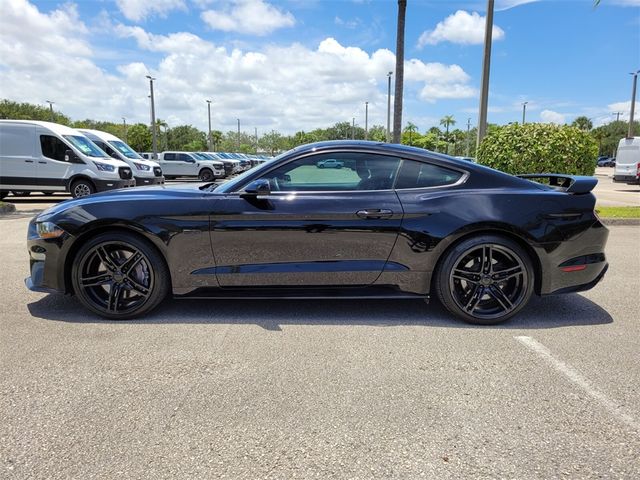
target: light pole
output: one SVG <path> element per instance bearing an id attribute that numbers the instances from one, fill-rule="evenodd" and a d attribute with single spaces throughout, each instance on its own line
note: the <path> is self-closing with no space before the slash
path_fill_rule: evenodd
<path id="1" fill-rule="evenodd" d="M 365 140 L 368 140 L 368 105 L 369 101 L 365 102 Z"/>
<path id="2" fill-rule="evenodd" d="M 479 146 L 486 133 L 487 127 L 488 96 L 489 86 L 490 65 L 491 55 L 492 34 L 493 24 L 494 0 L 487 0 L 487 13 L 485 27 L 484 49 L 483 62 L 483 70 L 481 82 L 481 90 L 479 114 L 478 123 L 477 146 Z"/>
<path id="3" fill-rule="evenodd" d="M 466 157 L 469 157 L 470 155 L 470 132 L 471 118 L 468 118 L 467 125 L 466 147 Z"/>
<path id="4" fill-rule="evenodd" d="M 54 118 L 53 105 L 55 102 L 47 100 L 44 101 L 49 104 L 50 110 L 50 121 L 53 122 L 54 122 Z"/>
<path id="5" fill-rule="evenodd" d="M 616 121 L 619 121 L 620 115 L 624 113 L 622 112 L 612 112 L 612 115 L 616 115 Z"/>
<path id="6" fill-rule="evenodd" d="M 352 140 L 356 139 L 355 138 L 355 117 L 353 117 L 352 120 Z"/>
<path id="7" fill-rule="evenodd" d="M 391 78 L 394 72 L 389 71 L 387 75 L 388 79 L 388 87 L 387 110 L 387 121 L 386 142 L 390 144 L 391 136 L 390 130 L 391 118 Z"/>
<path id="8" fill-rule="evenodd" d="M 147 74 L 146 78 L 148 78 L 150 82 L 150 89 L 151 111 L 151 116 L 152 138 L 152 159 L 155 160 L 157 159 L 157 135 L 156 128 L 155 111 L 153 82 L 156 79 L 151 76 Z"/>
<path id="9" fill-rule="evenodd" d="M 238 154 L 240 151 L 240 119 L 237 119 L 237 137 L 236 148 Z"/>
<path id="10" fill-rule="evenodd" d="M 523 108 L 522 115 L 522 122 L 523 126 L 525 124 L 526 112 L 526 106 L 528 103 L 528 101 L 526 101 L 522 103 Z"/>
<path id="11" fill-rule="evenodd" d="M 212 143 L 211 124 L 211 104 L 212 100 L 208 99 L 205 101 L 207 102 L 208 114 L 208 147 L 209 151 L 213 151 Z"/>
<path id="12" fill-rule="evenodd" d="M 126 117 L 121 117 L 123 121 L 124 138 L 124 142 L 127 143 L 127 130 Z"/>
<path id="13" fill-rule="evenodd" d="M 640 73 L 640 70 L 631 73 L 633 76 L 632 91 L 630 112 L 628 133 L 626 138 L 633 138 L 633 125 L 635 109 L 635 104 L 637 81 L 638 73 Z"/>
<path id="14" fill-rule="evenodd" d="M 255 145 L 255 152 L 257 156 L 258 150 L 258 138 L 257 127 L 254 127 L 254 131 Z"/>

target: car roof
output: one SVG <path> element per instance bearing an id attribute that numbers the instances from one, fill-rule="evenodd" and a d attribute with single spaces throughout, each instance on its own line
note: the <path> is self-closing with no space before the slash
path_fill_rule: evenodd
<path id="1" fill-rule="evenodd" d="M 79 128 L 77 130 L 82 133 L 86 133 L 104 141 L 122 141 L 117 137 L 107 132 L 97 130 L 93 129 Z"/>

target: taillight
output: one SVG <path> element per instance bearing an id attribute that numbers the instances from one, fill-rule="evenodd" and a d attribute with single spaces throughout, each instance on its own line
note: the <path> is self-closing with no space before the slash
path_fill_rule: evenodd
<path id="1" fill-rule="evenodd" d="M 636 178 L 640 178 L 640 161 L 637 165 Z"/>

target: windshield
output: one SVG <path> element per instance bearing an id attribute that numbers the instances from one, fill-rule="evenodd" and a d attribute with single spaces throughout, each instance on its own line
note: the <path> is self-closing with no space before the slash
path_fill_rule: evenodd
<path id="1" fill-rule="evenodd" d="M 109 141 L 109 144 L 113 147 L 120 153 L 126 157 L 132 159 L 136 159 L 140 160 L 143 158 L 134 151 L 125 143 L 119 140 L 114 141 Z"/>
<path id="2" fill-rule="evenodd" d="M 110 158 L 108 154 L 102 150 L 96 145 L 87 138 L 83 136 L 66 135 L 62 136 L 67 140 L 76 148 L 83 154 L 91 157 L 106 158 Z"/>

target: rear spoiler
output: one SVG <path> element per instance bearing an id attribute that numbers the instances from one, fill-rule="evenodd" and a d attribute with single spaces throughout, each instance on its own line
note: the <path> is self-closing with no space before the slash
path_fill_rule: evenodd
<path id="1" fill-rule="evenodd" d="M 575 194 L 585 194 L 591 192 L 598 182 L 597 178 L 588 176 L 578 176 L 558 174 L 524 174 L 522 175 L 516 175 L 517 177 L 529 180 L 540 179 L 548 179 L 549 183 L 547 184 L 553 189 Z"/>

